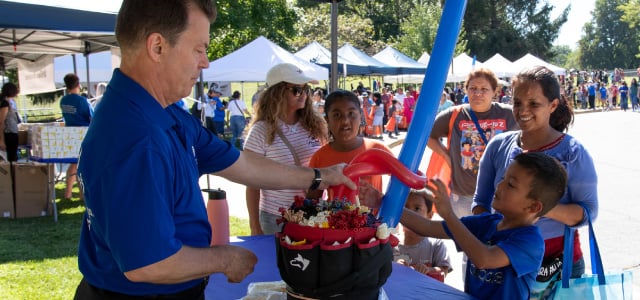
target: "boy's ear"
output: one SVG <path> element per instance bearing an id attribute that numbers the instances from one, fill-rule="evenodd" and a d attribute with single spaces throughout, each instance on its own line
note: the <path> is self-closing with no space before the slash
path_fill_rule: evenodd
<path id="1" fill-rule="evenodd" d="M 543 203 L 540 201 L 535 199 L 531 201 L 531 205 L 527 208 L 529 209 L 531 213 L 537 214 L 543 210 Z"/>

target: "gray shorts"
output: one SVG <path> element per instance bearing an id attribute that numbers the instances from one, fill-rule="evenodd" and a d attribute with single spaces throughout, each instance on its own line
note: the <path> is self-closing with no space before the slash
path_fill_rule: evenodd
<path id="1" fill-rule="evenodd" d="M 281 231 L 282 227 L 282 223 L 277 225 L 277 220 L 283 216 L 269 213 L 265 211 L 259 210 L 259 217 L 260 225 L 264 235 L 269 235 L 274 234 Z"/>

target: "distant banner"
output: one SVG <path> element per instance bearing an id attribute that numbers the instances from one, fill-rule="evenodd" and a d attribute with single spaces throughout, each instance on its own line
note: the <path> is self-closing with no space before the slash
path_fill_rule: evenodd
<path id="1" fill-rule="evenodd" d="M 217 81 L 213 82 L 209 82 L 208 85 L 209 89 L 213 88 L 221 93 L 221 96 L 227 97 L 231 96 L 232 92 L 231 91 L 231 86 L 230 82 L 222 81 Z"/>
<path id="2" fill-rule="evenodd" d="M 54 81 L 54 55 L 48 55 L 34 62 L 18 60 L 18 76 L 21 94 L 33 94 L 53 91 L 56 89 Z"/>
<path id="3" fill-rule="evenodd" d="M 111 50 L 111 60 L 112 70 L 116 68 L 119 68 L 121 63 L 121 53 L 120 48 L 114 47 L 112 47 Z"/>

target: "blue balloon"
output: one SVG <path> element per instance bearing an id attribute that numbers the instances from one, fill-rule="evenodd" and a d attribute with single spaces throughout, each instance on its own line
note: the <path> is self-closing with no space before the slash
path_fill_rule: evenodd
<path id="1" fill-rule="evenodd" d="M 432 54 L 424 78 L 421 92 L 419 96 L 403 147 L 398 159 L 413 172 L 417 170 L 427 144 L 429 134 L 433 125 L 440 99 L 446 80 L 448 69 L 453 56 L 467 1 L 461 0 L 457 1 L 446 1 L 435 40 Z M 397 226 L 403 211 L 404 204 L 409 192 L 409 188 L 401 183 L 397 178 L 392 177 L 381 206 L 379 214 L 383 221 L 391 227 Z"/>

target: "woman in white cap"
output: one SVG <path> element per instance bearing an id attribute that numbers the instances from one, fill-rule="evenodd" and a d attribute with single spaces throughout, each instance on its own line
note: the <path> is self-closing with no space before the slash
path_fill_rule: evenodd
<path id="1" fill-rule="evenodd" d="M 314 80 L 306 75 L 295 65 L 287 63 L 281 63 L 271 68 L 267 74 L 267 89 L 261 93 L 256 106 L 256 116 L 248 135 L 244 150 L 254 152 L 285 164 L 308 166 L 309 161 L 314 152 L 328 141 L 328 131 L 326 122 L 318 112 L 314 110 L 312 101 L 310 96 L 311 90 L 308 84 Z M 278 210 L 282 208 L 288 208 L 293 202 L 296 196 L 305 197 L 306 190 L 263 190 L 247 187 L 246 192 L 246 198 L 252 235 L 271 234 L 280 231 L 276 221 L 281 216 Z M 318 185 L 312 184 L 309 189 L 316 189 Z"/>

